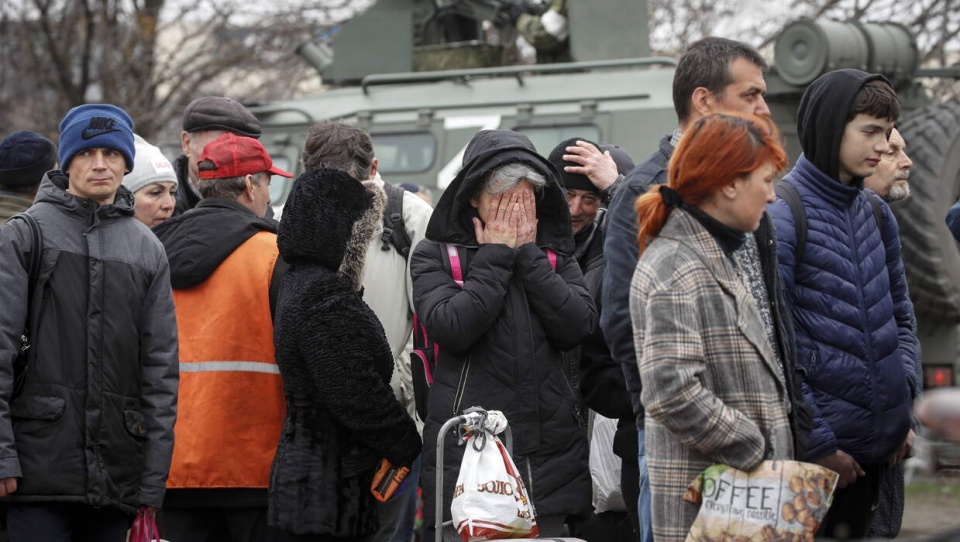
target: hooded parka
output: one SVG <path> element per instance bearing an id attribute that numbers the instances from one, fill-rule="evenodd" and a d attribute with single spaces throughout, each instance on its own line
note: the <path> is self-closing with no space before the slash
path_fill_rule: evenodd
<path id="1" fill-rule="evenodd" d="M 394 360 L 379 320 L 362 299 L 361 286 L 366 249 L 381 220 L 385 196 L 378 186 L 365 186 L 342 171 L 318 169 L 299 176 L 286 203 L 278 236 L 279 253 L 291 267 L 282 275 L 275 322 L 275 342 L 287 406 L 287 415 L 271 473 L 268 519 L 269 525 L 300 535 L 322 535 L 328 537 L 360 537 L 376 531 L 378 523 L 377 505 L 369 489 L 380 459 L 386 459 L 394 465 L 410 467 L 421 451 L 421 440 L 414 422 L 396 399 L 390 385 Z"/>
<path id="2" fill-rule="evenodd" d="M 68 177 L 56 169 L 45 174 L 35 205 L 28 211 L 37 221 L 42 232 L 43 250 L 31 325 L 33 343 L 20 394 L 13 398 L 14 378 L 13 366 L 27 312 L 29 227 L 19 220 L 0 228 L 0 368 L 0 478 L 19 477 L 17 491 L 6 499 L 21 502 L 81 502 L 95 507 L 110 506 L 132 514 L 140 504 L 158 507 L 162 502 L 172 450 L 178 380 L 177 332 L 166 257 L 160 243 L 145 225 L 133 218 L 134 196 L 121 186 L 112 204 L 102 204 L 67 193 Z"/>
<path id="3" fill-rule="evenodd" d="M 438 429 L 447 420 L 473 405 L 503 412 L 512 428 L 514 459 L 540 516 L 575 515 L 590 512 L 591 492 L 585 424 L 577 408 L 576 391 L 561 371 L 561 350 L 576 346 L 596 327 L 597 313 L 575 257 L 567 202 L 552 165 L 538 155 L 527 137 L 508 130 L 479 131 L 466 148 L 463 167 L 437 204 L 424 239 L 412 256 L 415 307 L 424 326 L 439 346 L 440 354 L 428 403 L 422 485 L 427 502 L 432 504 L 435 493 L 436 442 Z M 548 185 L 537 197 L 537 241 L 514 249 L 502 244 L 478 244 L 471 218 L 479 216 L 470 201 L 483 187 L 489 173 L 497 166 L 519 161 L 542 173 Z M 449 436 L 444 457 L 444 509 L 448 511 L 463 452 Z M 463 271 L 463 288 L 452 280 L 446 244 L 457 246 Z M 546 251 L 549 247 L 557 253 L 556 269 L 552 268 Z M 425 505 L 429 521 L 434 507 Z"/>

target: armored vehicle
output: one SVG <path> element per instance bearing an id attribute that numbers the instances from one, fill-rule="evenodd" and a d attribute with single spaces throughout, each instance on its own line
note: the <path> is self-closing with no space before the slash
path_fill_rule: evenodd
<path id="1" fill-rule="evenodd" d="M 660 137 L 674 130 L 677 124 L 672 102 L 673 59 L 649 57 L 646 2 L 639 0 L 567 0 L 570 62 L 560 64 L 506 65 L 515 34 L 506 15 L 522 0 L 383 0 L 343 26 L 335 40 L 332 54 L 315 44 L 305 44 L 300 51 L 323 71 L 324 80 L 337 88 L 306 98 L 251 107 L 264 126 L 262 140 L 280 167 L 300 173 L 299 156 L 309 127 L 315 120 L 334 119 L 360 125 L 371 133 L 383 177 L 390 182 L 413 182 L 441 192 L 458 172 L 466 142 L 479 129 L 506 128 L 526 133 L 544 155 L 565 138 L 576 137 L 622 145 L 638 162 L 652 153 Z M 786 26 L 775 43 L 773 62 L 766 76 L 771 114 L 786 136 L 791 157 L 798 157 L 795 115 L 804 87 L 824 72 L 848 66 L 885 74 L 895 84 L 905 109 L 899 125 L 915 164 L 911 178 L 912 198 L 893 205 L 903 235 L 903 255 L 922 340 L 927 386 L 958 383 L 958 324 L 960 320 L 960 250 L 943 223 L 946 210 L 960 195 L 960 104 L 931 104 L 922 85 L 923 77 L 958 77 L 960 69 L 920 70 L 915 39 L 905 27 L 895 23 L 841 22 L 801 19 Z M 276 178 L 271 189 L 276 212 L 280 213 L 291 181 Z"/>

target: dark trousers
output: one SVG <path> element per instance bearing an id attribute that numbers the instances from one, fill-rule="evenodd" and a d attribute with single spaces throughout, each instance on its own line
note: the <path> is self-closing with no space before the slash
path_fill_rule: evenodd
<path id="1" fill-rule="evenodd" d="M 640 473 L 638 461 L 638 442 L 637 431 L 632 422 L 628 428 L 618 428 L 614 445 L 614 452 L 622 459 L 621 470 L 621 493 L 626 507 L 630 525 L 636 540 L 639 540 L 640 526 L 638 514 L 638 501 L 640 492 L 639 483 Z M 625 449 L 624 455 L 620 455 L 620 438 L 627 441 L 622 445 Z M 624 436 L 620 437 L 623 431 Z"/>
<path id="2" fill-rule="evenodd" d="M 288 533 L 268 527 L 266 519 L 268 508 L 264 507 L 243 507 L 221 508 L 217 507 L 199 508 L 164 508 L 160 515 L 160 532 L 164 539 L 176 542 L 285 542 L 293 539 Z"/>
<path id="3" fill-rule="evenodd" d="M 870 527 L 879 500 L 881 477 L 881 472 L 887 468 L 883 465 L 873 464 L 860 464 L 867 475 L 857 478 L 855 482 L 842 489 L 837 489 L 830 508 L 821 525 L 818 536 L 840 540 L 855 540 L 865 538 Z"/>
<path id="4" fill-rule="evenodd" d="M 7 524 L 9 540 L 13 542 L 124 542 L 133 520 L 134 516 L 112 508 L 95 508 L 88 505 L 76 503 L 45 503 L 43 504 L 8 504 L 7 509 Z"/>
<path id="5" fill-rule="evenodd" d="M 905 463 L 902 461 L 897 463 L 892 467 L 882 469 L 880 477 L 880 495 L 877 508 L 868 534 L 868 538 L 892 539 L 897 537 L 901 529 L 905 502 Z"/>

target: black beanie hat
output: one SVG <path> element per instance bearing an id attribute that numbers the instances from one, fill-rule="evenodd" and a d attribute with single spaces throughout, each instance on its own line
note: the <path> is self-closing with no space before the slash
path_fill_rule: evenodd
<path id="1" fill-rule="evenodd" d="M 585 175 L 570 173 L 564 170 L 564 166 L 580 166 L 577 163 L 563 160 L 562 156 L 566 153 L 566 147 L 572 146 L 576 146 L 577 141 L 583 141 L 588 143 L 599 149 L 597 144 L 583 138 L 570 138 L 557 145 L 549 155 L 548 160 L 558 170 L 561 183 L 564 189 L 575 189 L 596 192 L 600 191 Z"/>
<path id="2" fill-rule="evenodd" d="M 53 169 L 57 161 L 57 148 L 53 142 L 39 134 L 31 131 L 19 131 L 11 134 L 0 142 L 0 188 L 17 189 L 39 185 L 45 172 Z"/>

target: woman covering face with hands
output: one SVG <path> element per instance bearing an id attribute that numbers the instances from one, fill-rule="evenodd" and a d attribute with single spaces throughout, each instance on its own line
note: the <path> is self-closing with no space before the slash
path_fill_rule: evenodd
<path id="1" fill-rule="evenodd" d="M 476 238 L 480 244 L 501 243 L 513 248 L 536 241 L 536 217 L 535 186 L 541 190 L 546 183 L 542 175 L 527 166 L 518 163 L 509 165 L 496 170 L 488 183 L 494 187 L 514 183 L 502 193 L 494 194 L 483 188 L 470 202 L 477 210 L 480 217 L 473 217 Z"/>
<path id="2" fill-rule="evenodd" d="M 563 520 L 568 515 L 590 513 L 591 489 L 584 418 L 578 410 L 575 385 L 561 371 L 560 351 L 577 345 L 596 325 L 597 313 L 573 254 L 574 245 L 565 195 L 552 165 L 537 154 L 530 140 L 515 131 L 480 131 L 466 148 L 463 167 L 437 203 L 425 236 L 411 257 L 414 303 L 421 322 L 440 347 L 424 431 L 424 469 L 421 480 L 428 501 L 424 511 L 433 511 L 435 468 L 445 468 L 444 509 L 448 511 L 463 452 L 450 437 L 442 464 L 438 466 L 434 448 L 439 427 L 452 416 L 472 406 L 503 411 L 513 430 L 513 457 L 536 506 L 541 535 L 559 537 Z M 458 258 L 463 274 L 462 288 L 451 276 L 451 258 Z"/>

